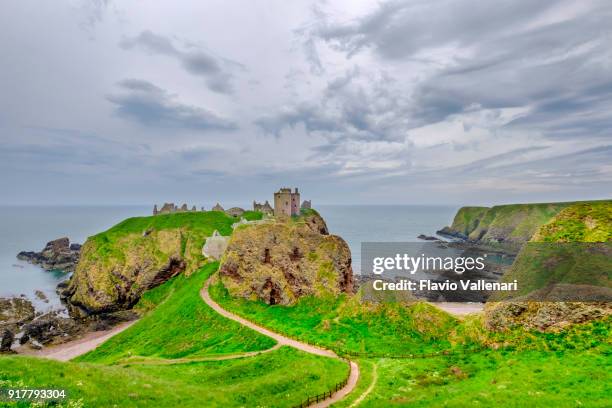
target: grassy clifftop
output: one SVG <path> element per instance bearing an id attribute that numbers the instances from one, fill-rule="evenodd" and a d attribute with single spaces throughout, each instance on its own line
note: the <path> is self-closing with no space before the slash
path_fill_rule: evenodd
<path id="1" fill-rule="evenodd" d="M 565 208 L 548 223 L 542 226 L 534 236 L 531 241 L 544 242 L 605 242 L 612 241 L 612 201 L 603 201 L 599 202 L 594 202 L 578 203 Z"/>
<path id="2" fill-rule="evenodd" d="M 205 260 L 201 250 L 206 239 L 217 229 L 222 235 L 229 235 L 233 232 L 231 226 L 237 219 L 222 212 L 209 211 L 207 212 L 190 212 L 131 218 L 125 220 L 106 231 L 89 238 L 83 246 L 79 263 L 64 295 L 76 310 L 83 310 L 89 313 L 109 312 L 131 306 L 136 303 L 143 292 L 162 283 L 171 277 L 182 272 L 189 275 L 202 266 Z M 246 212 L 244 216 L 248 219 L 259 219 L 263 215 L 258 212 Z"/>
<path id="3" fill-rule="evenodd" d="M 529 241 L 542 225 L 547 224 L 558 214 L 565 209 L 579 204 L 583 206 L 598 205 L 605 205 L 611 201 L 588 201 L 586 202 L 571 202 L 503 205 L 490 207 L 464 207 L 459 210 L 454 219 L 452 225 L 439 231 L 446 234 L 454 235 L 487 245 L 500 246 L 517 251 L 525 242 Z M 568 218 L 574 218 L 574 214 L 569 214 Z"/>

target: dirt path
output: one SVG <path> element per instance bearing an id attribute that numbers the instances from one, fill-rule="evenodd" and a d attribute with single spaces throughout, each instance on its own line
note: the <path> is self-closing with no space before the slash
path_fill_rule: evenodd
<path id="1" fill-rule="evenodd" d="M 333 358 L 340 359 L 340 357 L 334 352 L 292 339 L 271 331 L 224 309 L 211 298 L 208 291 L 211 282 L 215 279 L 216 275 L 212 275 L 206 282 L 200 293 L 205 303 L 218 313 L 227 318 L 235 321 L 260 333 L 276 340 L 279 345 L 283 345 L 290 346 L 308 353 Z M 355 387 L 359 378 L 359 366 L 354 362 L 350 360 L 350 372 L 347 384 L 328 399 L 312 406 L 318 408 L 327 407 L 332 404 L 339 401 L 351 392 Z"/>
<path id="2" fill-rule="evenodd" d="M 63 361 L 67 361 L 94 349 L 99 345 L 115 335 L 125 330 L 133 325 L 137 321 L 131 321 L 116 326 L 110 329 L 102 331 L 91 332 L 79 339 L 71 341 L 58 345 L 44 348 L 41 350 L 28 350 L 22 349 L 17 351 L 21 354 L 29 355 Z"/>
<path id="3" fill-rule="evenodd" d="M 371 392 L 374 388 L 376 384 L 378 378 L 377 371 L 377 364 L 375 363 L 373 364 L 372 375 L 372 379 L 371 383 L 365 391 L 351 404 L 349 408 L 352 408 L 358 406 Z"/>
<path id="4" fill-rule="evenodd" d="M 165 365 L 182 364 L 196 362 L 219 361 L 244 358 L 257 356 L 266 353 L 274 351 L 280 348 L 282 344 L 277 344 L 272 347 L 265 350 L 224 355 L 187 358 L 168 359 L 158 358 L 151 358 L 139 356 L 136 356 L 120 360 L 115 364 L 124 365 L 132 365 L 136 364 L 147 365 Z"/>
<path id="5" fill-rule="evenodd" d="M 454 302 L 439 302 L 435 303 L 430 303 L 433 305 L 451 314 L 458 316 L 463 316 L 469 314 L 481 312 L 484 308 L 484 303 L 476 303 Z"/>

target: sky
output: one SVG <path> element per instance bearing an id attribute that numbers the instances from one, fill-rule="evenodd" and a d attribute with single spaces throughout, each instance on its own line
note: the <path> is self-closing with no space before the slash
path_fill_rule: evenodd
<path id="1" fill-rule="evenodd" d="M 468 205 L 612 198 L 612 1 L 455 0 L 369 1 L 122 1 L 104 0 L 44 2 L 24 0 L 2 0 L 0 10 L 0 204 L 158 204 L 169 201 L 200 205 L 227 204 L 249 206 L 253 199 L 263 201 L 281 186 L 299 187 L 303 196 L 318 204 L 413 204 Z"/>

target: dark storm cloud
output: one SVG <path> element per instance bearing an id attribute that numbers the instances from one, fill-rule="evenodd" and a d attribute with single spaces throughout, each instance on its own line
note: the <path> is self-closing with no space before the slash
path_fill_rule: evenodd
<path id="1" fill-rule="evenodd" d="M 221 117 L 210 111 L 200 107 L 183 104 L 177 101 L 175 96 L 147 81 L 135 79 L 125 79 L 117 84 L 123 92 L 107 96 L 108 101 L 115 105 L 115 112 L 120 116 L 126 119 L 135 121 L 146 126 L 207 130 L 232 130 L 238 128 L 234 122 Z"/>
<path id="2" fill-rule="evenodd" d="M 524 118 L 513 123 L 514 128 L 525 125 L 525 129 L 538 130 L 551 137 L 571 137 L 607 134 L 612 116 L 610 107 L 612 75 L 609 62 L 612 57 L 610 42 L 612 34 L 612 3 L 603 1 L 584 2 L 542 1 L 510 1 L 492 2 L 484 0 L 456 1 L 394 1 L 383 3 L 373 12 L 349 23 L 335 23 L 324 17 L 312 34 L 350 57 L 369 49 L 381 60 L 391 64 L 414 60 L 425 61 L 425 56 L 445 49 L 450 55 L 447 61 L 431 63 L 434 74 L 424 78 L 415 85 L 410 105 L 398 107 L 413 119 L 409 123 L 424 124 L 440 122 L 450 115 L 462 113 L 472 106 L 488 109 L 527 107 L 530 111 Z"/>
<path id="3" fill-rule="evenodd" d="M 242 69 L 242 65 L 232 61 L 217 57 L 201 49 L 191 45 L 188 50 L 182 50 L 175 46 L 173 42 L 168 38 L 147 30 L 142 32 L 137 37 L 124 39 L 120 45 L 125 49 L 140 48 L 152 54 L 157 54 L 169 56 L 177 59 L 185 70 L 193 75 L 199 76 L 205 79 L 208 88 L 215 92 L 228 94 L 233 92 L 232 82 L 233 78 L 233 71 L 236 69 Z"/>

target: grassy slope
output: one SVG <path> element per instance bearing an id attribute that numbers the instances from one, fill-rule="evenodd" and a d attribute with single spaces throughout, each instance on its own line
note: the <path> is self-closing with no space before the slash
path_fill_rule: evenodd
<path id="1" fill-rule="evenodd" d="M 182 234 L 182 254 L 188 254 L 187 259 L 191 264 L 189 270 L 193 271 L 203 264 L 204 259 L 200 252 L 207 236 L 211 236 L 215 229 L 223 235 L 229 235 L 233 232 L 231 226 L 237 219 L 219 211 L 207 211 L 205 212 L 186 212 L 143 217 L 135 217 L 129 218 L 112 227 L 108 230 L 93 236 L 88 239 L 95 250 L 91 251 L 91 255 L 96 262 L 108 262 L 112 260 L 124 260 L 126 251 L 126 237 L 129 245 L 136 245 L 142 238 L 143 232 L 150 231 L 181 230 Z M 248 220 L 262 219 L 262 212 L 247 211 L 243 216 Z"/>
<path id="2" fill-rule="evenodd" d="M 600 407 L 609 406 L 609 397 L 612 390 L 612 376 L 609 370 L 609 355 L 597 350 L 577 352 L 549 353 L 533 351 L 504 353 L 492 352 L 442 358 L 406 360 L 380 359 L 369 361 L 377 366 L 378 381 L 370 394 L 364 400 L 360 407 L 406 406 L 415 407 L 430 407 L 434 406 L 457 407 L 479 406 L 488 407 L 502 406 L 507 407 L 570 407 L 581 406 Z"/>
<path id="3" fill-rule="evenodd" d="M 484 215 L 489 209 L 488 207 L 461 207 L 458 211 L 453 220 L 453 222 L 451 227 L 454 231 L 467 236 L 473 231 L 475 230 L 478 224 Z"/>
<path id="4" fill-rule="evenodd" d="M 347 365 L 341 361 L 312 355 L 285 347 L 259 356 L 225 361 L 193 362 L 172 365 L 138 364 L 112 364 L 128 356 L 145 356 L 161 358 L 192 357 L 266 349 L 274 345 L 273 341 L 216 314 L 200 298 L 199 293 L 205 279 L 218 268 L 216 264 L 210 264 L 188 277 L 180 276 L 146 293 L 137 307 L 148 312 L 137 324 L 106 342 L 95 350 L 69 363 L 63 363 L 25 357 L 0 357 L 0 387 L 24 387 L 67 388 L 72 403 L 81 399 L 84 406 L 103 407 L 113 406 L 130 407 L 164 407 L 181 406 L 186 407 L 293 406 L 309 396 L 324 392 L 347 376 Z"/>
<path id="5" fill-rule="evenodd" d="M 542 226 L 534 236 L 532 241 L 539 242 L 605 242 L 612 241 L 612 201 L 600 201 L 602 202 L 582 203 L 573 205 L 568 207 L 563 210 L 548 223 Z"/>
<path id="6" fill-rule="evenodd" d="M 600 201 L 574 204 L 564 209 L 547 223 L 541 226 L 530 241 L 523 246 L 510 270 L 503 276 L 503 281 L 512 281 L 516 279 L 520 284 L 518 295 L 524 295 L 553 283 L 590 285 L 610 288 L 612 284 L 612 262 L 610 257 L 612 236 L 612 201 Z"/>
<path id="7" fill-rule="evenodd" d="M 206 355 L 223 354 L 267 349 L 274 345 L 274 341 L 234 322 L 221 317 L 202 301 L 199 292 L 208 276 L 217 269 L 218 263 L 213 263 L 206 266 L 188 278 L 182 275 L 147 293 L 140 302 L 139 307 L 153 308 L 155 304 L 160 303 L 157 307 L 140 320 L 136 325 L 114 337 L 95 350 L 80 357 L 79 361 L 110 363 L 120 359 L 132 356 L 140 356 L 170 358 L 194 357 Z"/>
<path id="8" fill-rule="evenodd" d="M 319 344 L 339 352 L 345 351 L 381 353 L 423 353 L 450 348 L 449 334 L 459 325 L 458 321 L 446 313 L 428 304 L 419 302 L 409 307 L 400 303 L 388 303 L 377 305 L 363 305 L 357 297 L 350 298 L 345 295 L 336 298 L 328 296 L 322 298 L 308 297 L 300 299 L 295 306 L 269 306 L 262 302 L 230 297 L 220 281 L 210 289 L 211 296 L 223 306 L 251 320 L 293 337 L 302 339 L 313 344 Z"/>
<path id="9" fill-rule="evenodd" d="M 479 240 L 484 243 L 496 245 L 500 238 L 504 240 L 503 244 L 516 249 L 531 238 L 541 225 L 545 224 L 567 207 L 577 204 L 587 205 L 610 202 L 611 201 L 589 201 L 585 202 L 546 203 L 528 204 L 518 204 L 494 206 L 490 208 L 482 207 L 464 207 L 459 210 L 454 219 L 450 229 L 467 236 L 472 240 Z"/>
<path id="10" fill-rule="evenodd" d="M 346 376 L 347 366 L 340 361 L 308 354 L 284 347 L 276 351 L 253 358 L 174 365 L 140 365 L 129 367 L 110 366 L 86 363 L 63 363 L 42 359 L 6 356 L 0 358 L 0 387 L 59 388 L 66 389 L 73 404 L 80 399 L 85 407 L 223 407 L 268 406 L 290 407 L 298 403 L 308 395 L 320 393 L 330 388 Z"/>

